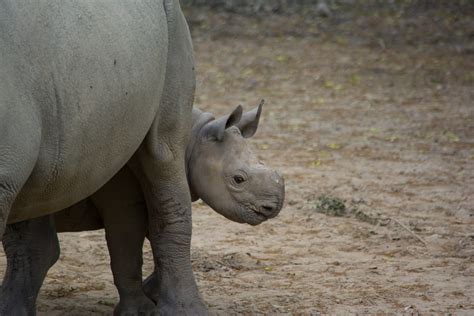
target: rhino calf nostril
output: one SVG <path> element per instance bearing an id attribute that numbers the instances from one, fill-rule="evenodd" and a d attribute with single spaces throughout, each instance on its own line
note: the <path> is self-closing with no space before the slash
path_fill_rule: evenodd
<path id="1" fill-rule="evenodd" d="M 271 206 L 262 206 L 263 209 L 268 212 L 272 212 L 273 211 L 273 207 Z"/>

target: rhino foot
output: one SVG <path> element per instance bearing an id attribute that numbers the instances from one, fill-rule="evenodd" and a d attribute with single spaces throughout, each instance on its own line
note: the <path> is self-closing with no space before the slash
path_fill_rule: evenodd
<path id="1" fill-rule="evenodd" d="M 150 274 L 143 283 L 143 290 L 148 297 L 155 302 L 157 302 L 160 315 L 208 315 L 208 311 L 206 306 L 199 296 L 200 295 L 191 295 L 190 291 L 184 287 L 180 288 L 184 291 L 181 291 L 174 286 L 164 287 L 160 287 L 155 273 Z M 171 291 L 175 295 L 168 295 Z M 183 293 L 182 296 L 178 294 Z M 162 294 L 160 296 L 160 290 Z"/>
<path id="2" fill-rule="evenodd" d="M 209 315 L 207 308 L 203 302 L 199 299 L 190 302 L 190 300 L 186 298 L 186 302 L 180 303 L 182 302 L 175 302 L 172 304 L 159 304 L 159 309 L 160 315 Z"/>
<path id="3" fill-rule="evenodd" d="M 152 301 L 142 294 L 140 295 L 130 296 L 130 295 L 126 298 L 120 300 L 119 304 L 115 307 L 114 312 L 114 316 L 138 316 L 136 315 L 145 316 L 152 316 L 159 315 L 158 309 Z"/>
<path id="4" fill-rule="evenodd" d="M 11 295 L 4 295 L 1 292 L 0 305 L 0 315 L 4 315 L 21 316 L 35 315 L 35 306 L 27 306 L 29 305 L 22 302 L 17 298 Z"/>

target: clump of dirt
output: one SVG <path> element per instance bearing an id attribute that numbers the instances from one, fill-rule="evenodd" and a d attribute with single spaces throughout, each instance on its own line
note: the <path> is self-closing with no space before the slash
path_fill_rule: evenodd
<path id="1" fill-rule="evenodd" d="M 315 206 L 316 211 L 327 215 L 340 217 L 348 215 L 348 211 L 345 205 L 345 201 L 338 198 L 330 197 L 323 195 L 319 197 L 318 196 Z"/>
<path id="2" fill-rule="evenodd" d="M 317 198 L 315 205 L 316 212 L 324 214 L 329 216 L 342 217 L 352 217 L 360 221 L 375 225 L 379 223 L 382 225 L 386 225 L 391 220 L 388 218 L 382 218 L 378 216 L 369 215 L 365 212 L 361 210 L 356 207 L 346 207 L 346 201 L 336 197 L 329 197 L 325 195 L 322 195 Z"/>

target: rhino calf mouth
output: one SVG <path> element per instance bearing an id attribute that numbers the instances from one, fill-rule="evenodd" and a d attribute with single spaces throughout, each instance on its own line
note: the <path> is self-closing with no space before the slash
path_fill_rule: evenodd
<path id="1" fill-rule="evenodd" d="M 255 215 L 256 214 L 257 217 L 263 221 L 267 220 L 268 218 L 269 220 L 269 216 L 259 211 L 255 210 L 253 211 Z"/>
<path id="2" fill-rule="evenodd" d="M 268 205 L 258 207 L 252 206 L 244 206 L 245 212 L 243 218 L 245 223 L 249 224 L 253 226 L 260 224 L 265 221 L 276 216 L 279 212 L 277 206 Z"/>

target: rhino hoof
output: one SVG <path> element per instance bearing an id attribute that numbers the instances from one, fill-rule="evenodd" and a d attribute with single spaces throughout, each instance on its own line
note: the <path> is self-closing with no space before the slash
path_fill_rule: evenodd
<path id="1" fill-rule="evenodd" d="M 172 286 L 165 286 L 161 290 L 161 296 L 160 293 L 160 283 L 158 282 L 156 273 L 152 273 L 143 283 L 143 289 L 146 295 L 152 300 L 157 303 L 159 309 L 160 315 L 199 315 L 197 316 L 205 315 L 209 315 L 208 311 L 206 306 L 197 293 L 194 295 L 190 295 L 188 291 L 181 291 L 177 289 L 172 290 Z M 169 292 L 174 292 L 175 295 L 169 296 Z"/>
<path id="2" fill-rule="evenodd" d="M 171 305 L 165 304 L 159 304 L 159 309 L 160 315 L 190 315 L 205 316 L 209 315 L 206 305 L 200 300 L 195 301 L 186 303 L 187 304 L 175 304 Z"/>
<path id="3" fill-rule="evenodd" d="M 114 316 L 152 316 L 159 315 L 159 310 L 153 302 L 147 298 L 139 298 L 135 299 L 128 299 L 125 301 L 120 301 L 118 305 L 114 308 Z"/>
<path id="4" fill-rule="evenodd" d="M 29 308 L 25 305 L 21 304 L 15 305 L 10 305 L 4 306 L 6 305 L 2 303 L 4 302 L 0 302 L 0 315 L 6 315 L 23 316 L 34 315 L 35 313 L 35 309 Z"/>

